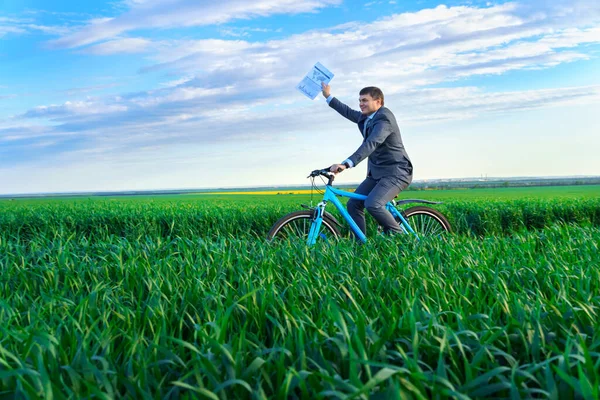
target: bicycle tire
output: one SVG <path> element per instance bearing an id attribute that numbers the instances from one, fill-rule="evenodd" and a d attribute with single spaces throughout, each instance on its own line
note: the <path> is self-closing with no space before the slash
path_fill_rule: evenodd
<path id="1" fill-rule="evenodd" d="M 270 241 L 274 241 L 275 239 L 296 238 L 305 241 L 307 240 L 311 225 L 313 221 L 313 212 L 308 210 L 304 211 L 298 211 L 290 213 L 280 218 L 271 228 L 266 238 Z M 341 235 L 333 220 L 326 215 L 323 219 L 321 226 L 321 231 L 319 235 L 321 239 L 329 239 L 330 236 L 335 240 L 339 239 Z M 303 226 L 302 231 L 293 229 L 292 225 L 300 222 Z"/>
<path id="2" fill-rule="evenodd" d="M 451 225 L 445 216 L 439 211 L 429 207 L 419 206 L 413 206 L 401 212 L 403 216 L 419 236 L 434 236 L 446 233 L 452 233 L 452 229 Z M 401 223 L 398 218 L 397 219 L 399 223 Z"/>

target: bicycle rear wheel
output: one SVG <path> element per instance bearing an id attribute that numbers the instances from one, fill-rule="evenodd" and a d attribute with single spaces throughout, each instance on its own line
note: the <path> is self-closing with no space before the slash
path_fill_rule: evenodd
<path id="1" fill-rule="evenodd" d="M 403 216 L 411 227 L 417 234 L 420 237 L 439 237 L 447 233 L 451 233 L 452 229 L 450 223 L 442 213 L 437 210 L 428 207 L 420 206 L 415 206 L 402 211 Z M 402 225 L 398 217 L 396 220 Z"/>
<path id="2" fill-rule="evenodd" d="M 313 222 L 313 211 L 297 211 L 286 215 L 279 219 L 272 227 L 267 236 L 268 241 L 283 241 L 287 240 L 294 241 L 307 241 L 311 226 Z M 341 236 L 335 224 L 329 217 L 325 216 L 322 222 L 321 227 L 317 241 L 337 241 Z"/>

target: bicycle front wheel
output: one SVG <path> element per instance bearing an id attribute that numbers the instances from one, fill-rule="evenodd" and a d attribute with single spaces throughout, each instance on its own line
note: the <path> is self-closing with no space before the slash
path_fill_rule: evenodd
<path id="1" fill-rule="evenodd" d="M 286 240 L 295 241 L 302 241 L 306 242 L 313 222 L 313 212 L 309 211 L 297 211 L 286 215 L 277 221 L 272 227 L 267 235 L 267 239 L 271 241 L 282 241 Z M 334 222 L 325 215 L 322 222 L 320 232 L 317 241 L 337 241 L 341 236 Z"/>
<path id="2" fill-rule="evenodd" d="M 428 207 L 416 206 L 407 209 L 401 213 L 411 227 L 417 234 L 420 237 L 438 237 L 446 233 L 451 233 L 452 231 L 451 225 L 443 214 L 437 210 Z"/>

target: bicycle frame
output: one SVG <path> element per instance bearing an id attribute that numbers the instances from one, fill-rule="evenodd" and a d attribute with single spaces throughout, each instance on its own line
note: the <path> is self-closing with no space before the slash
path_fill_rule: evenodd
<path id="1" fill-rule="evenodd" d="M 336 196 L 347 197 L 353 199 L 366 200 L 368 196 L 333 188 L 329 183 L 326 187 L 323 199 L 317 206 L 316 210 L 316 216 L 312 223 L 307 242 L 309 246 L 314 245 L 319 234 L 323 218 L 325 208 L 328 202 L 332 203 L 342 215 L 354 233 L 363 243 L 367 241 L 366 237 L 351 217 L 345 208 Z M 394 216 L 399 218 L 402 224 L 400 225 L 404 234 L 413 234 L 418 240 L 419 237 L 399 211 L 395 208 L 395 202 L 392 200 L 386 204 L 386 209 Z"/>

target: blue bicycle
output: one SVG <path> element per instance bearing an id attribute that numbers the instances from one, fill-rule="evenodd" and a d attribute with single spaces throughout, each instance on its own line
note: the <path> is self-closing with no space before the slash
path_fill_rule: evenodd
<path id="1" fill-rule="evenodd" d="M 323 198 L 316 207 L 303 206 L 306 210 L 296 211 L 288 214 L 279 219 L 272 227 L 266 237 L 271 241 L 281 239 L 304 240 L 310 246 L 315 244 L 317 240 L 337 240 L 341 238 L 340 230 L 342 226 L 332 214 L 324 210 L 326 206 L 330 201 L 341 214 L 355 234 L 362 242 L 366 242 L 367 238 L 352 219 L 345 208 L 336 196 L 365 200 L 367 196 L 341 190 L 331 187 L 336 176 L 326 168 L 312 171 L 308 178 L 311 178 L 313 187 L 315 178 L 321 176 L 328 178 Z M 440 204 L 442 203 L 417 199 L 408 199 L 398 201 L 392 200 L 386 204 L 386 208 L 394 217 L 401 227 L 404 234 L 414 235 L 418 239 L 427 236 L 439 236 L 452 231 L 451 226 L 446 217 L 437 210 L 423 206 L 415 206 L 402 210 L 397 207 L 410 203 Z"/>

